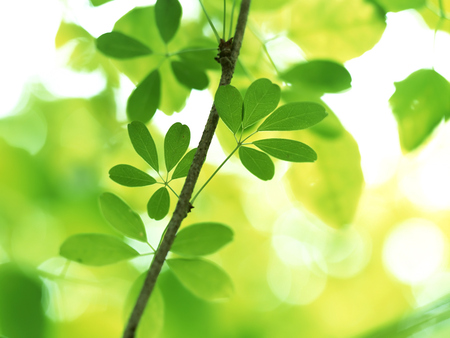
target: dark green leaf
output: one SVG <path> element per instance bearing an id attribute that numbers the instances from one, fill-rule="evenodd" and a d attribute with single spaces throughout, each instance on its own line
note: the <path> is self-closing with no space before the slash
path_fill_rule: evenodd
<path id="1" fill-rule="evenodd" d="M 276 108 L 280 99 L 280 89 L 278 85 L 274 84 L 268 79 L 263 78 L 255 81 L 251 84 L 246 93 L 244 99 L 243 124 L 244 129 L 250 126 L 266 116 Z"/>
<path id="2" fill-rule="evenodd" d="M 402 148 L 407 151 L 412 151 L 425 141 L 434 129 L 444 118 L 448 119 L 450 116 L 450 83 L 443 77 L 434 70 L 426 69 L 421 69 L 408 76 L 405 80 L 395 83 L 396 90 L 389 100 L 394 114 L 398 123 L 399 135 Z"/>
<path id="3" fill-rule="evenodd" d="M 132 210 L 124 201 L 117 196 L 111 193 L 103 193 L 99 198 L 101 210 L 105 218 L 110 224 L 114 228 L 126 236 L 143 242 L 147 241 L 146 233 L 144 225 L 139 215 Z"/>
<path id="4" fill-rule="evenodd" d="M 258 129 L 258 131 L 285 131 L 305 129 L 316 124 L 326 117 L 327 114 L 322 106 L 318 104 L 310 102 L 295 102 L 283 105 L 276 110 L 262 123 Z"/>
<path id="5" fill-rule="evenodd" d="M 151 54 L 152 52 L 149 47 L 148 47 L 139 41 L 118 31 L 114 31 L 112 32 L 103 34 L 96 40 L 97 47 L 102 53 L 110 57 L 120 59 L 125 59 L 147 55 Z"/>
<path id="6" fill-rule="evenodd" d="M 135 150 L 154 170 L 158 172 L 159 168 L 158 157 L 155 143 L 150 133 L 147 128 L 143 123 L 138 121 L 134 121 L 128 125 L 128 129 L 129 137 L 133 146 Z"/>
<path id="7" fill-rule="evenodd" d="M 139 256 L 138 252 L 116 237 L 110 235 L 102 234 L 86 233 L 88 234 L 79 234 L 69 237 L 61 246 L 60 251 L 60 255 L 70 260 L 78 262 L 82 264 L 94 266 L 101 266 L 116 263 L 122 260 L 130 259 Z"/>
<path id="8" fill-rule="evenodd" d="M 164 218 L 168 213 L 170 205 L 170 197 L 167 188 L 163 187 L 155 192 L 149 200 L 147 207 L 149 217 L 156 220 L 160 220 Z"/>
<path id="9" fill-rule="evenodd" d="M 336 93 L 350 88 L 352 79 L 350 74 L 343 65 L 332 61 L 324 60 L 314 60 L 309 62 L 305 62 L 297 65 L 287 71 L 281 76 L 284 81 L 291 83 L 297 83 L 305 86 L 309 89 L 322 93 Z"/>
<path id="10" fill-rule="evenodd" d="M 220 299 L 229 298 L 233 292 L 233 286 L 229 276 L 222 268 L 211 262 L 200 259 L 168 259 L 166 262 L 175 275 L 187 289 L 200 298 L 211 301 Z"/>
<path id="11" fill-rule="evenodd" d="M 269 180 L 273 178 L 275 169 L 272 161 L 268 155 L 264 153 L 254 149 L 242 146 L 239 150 L 239 156 L 242 163 L 246 169 L 256 176 L 262 180 Z"/>
<path id="12" fill-rule="evenodd" d="M 215 95 L 215 101 L 214 99 L 215 106 L 220 117 L 230 130 L 234 133 L 236 133 L 241 125 L 242 121 L 242 117 L 243 101 L 242 97 L 239 91 L 234 87 L 230 85 L 220 86 L 217 91 Z"/>
<path id="13" fill-rule="evenodd" d="M 214 59 L 217 55 L 217 47 L 215 42 L 207 40 L 201 45 L 193 46 L 189 48 L 181 50 L 178 56 L 181 60 L 191 64 L 193 63 L 197 65 L 200 69 L 212 69 L 216 70 L 220 69 L 220 64 Z"/>
<path id="14" fill-rule="evenodd" d="M 185 153 L 188 148 L 190 140 L 190 131 L 188 126 L 180 123 L 174 123 L 169 129 L 165 137 L 164 144 L 164 151 L 166 168 L 169 173 L 174 166 L 178 163 Z"/>
<path id="15" fill-rule="evenodd" d="M 141 82 L 131 94 L 127 103 L 127 115 L 130 121 L 140 121 L 146 124 L 153 117 L 159 105 L 160 101 L 161 82 L 160 75 L 158 70 L 154 70 Z"/>
<path id="16" fill-rule="evenodd" d="M 317 155 L 314 150 L 307 145 L 301 142 L 287 139 L 266 139 L 262 140 L 254 141 L 253 144 L 265 152 L 274 157 L 285 161 L 296 162 L 313 162 L 317 159 Z"/>
<path id="17" fill-rule="evenodd" d="M 157 0 L 155 6 L 155 17 L 157 26 L 161 36 L 165 43 L 168 43 L 173 37 L 177 31 L 180 24 L 182 13 L 182 8 L 178 0 Z"/>
<path id="18" fill-rule="evenodd" d="M 117 183 L 125 186 L 132 187 L 147 186 L 156 183 L 155 179 L 146 173 L 130 165 L 122 164 L 117 165 L 110 169 L 109 174 L 111 179 Z"/>
<path id="19" fill-rule="evenodd" d="M 186 154 L 178 164 L 175 169 L 172 175 L 172 179 L 182 178 L 187 176 L 189 170 L 195 155 L 197 148 L 194 148 Z"/>
<path id="20" fill-rule="evenodd" d="M 233 239 L 233 232 L 230 227 L 227 226 L 220 223 L 206 222 L 204 223 L 198 223 L 185 227 L 179 231 L 171 248 L 171 251 L 179 255 L 192 256 L 208 255 L 217 251 Z"/>
<path id="21" fill-rule="evenodd" d="M 175 76 L 179 82 L 189 88 L 194 89 L 201 90 L 206 89 L 209 83 L 209 80 L 205 72 L 201 70 L 193 64 L 181 61 L 172 61 L 171 64 L 172 70 Z"/>

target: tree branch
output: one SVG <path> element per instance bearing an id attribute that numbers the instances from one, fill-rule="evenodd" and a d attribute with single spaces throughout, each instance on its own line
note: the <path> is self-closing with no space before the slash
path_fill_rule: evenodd
<path id="1" fill-rule="evenodd" d="M 186 218 L 191 206 L 190 201 L 192 194 L 206 156 L 218 122 L 219 117 L 214 104 L 213 105 L 195 155 L 177 204 L 162 241 L 153 259 L 144 283 L 124 332 L 123 338 L 134 338 L 137 327 L 149 299 L 167 255 L 175 239 L 176 234 L 180 226 L 183 219 Z M 240 11 L 231 52 L 231 56 L 224 56 L 219 58 L 222 68 L 221 80 L 219 86 L 230 84 L 241 47 L 246 26 L 249 10 L 251 0 L 242 0 Z"/>

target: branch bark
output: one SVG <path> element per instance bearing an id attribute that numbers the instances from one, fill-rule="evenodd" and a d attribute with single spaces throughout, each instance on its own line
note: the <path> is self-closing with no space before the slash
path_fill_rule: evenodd
<path id="1" fill-rule="evenodd" d="M 195 155 L 177 204 L 162 241 L 154 256 L 142 288 L 127 324 L 122 338 L 134 338 L 139 322 L 147 304 L 167 255 L 175 239 L 176 234 L 184 218 L 186 218 L 191 206 L 190 201 L 193 191 L 201 170 L 202 166 L 205 161 L 208 150 L 216 129 L 219 118 L 215 105 L 213 104 L 205 127 Z M 251 0 L 242 0 L 230 57 L 221 57 L 219 61 L 222 67 L 222 72 L 219 86 L 230 84 L 239 54 L 243 39 L 248 17 L 250 4 Z"/>

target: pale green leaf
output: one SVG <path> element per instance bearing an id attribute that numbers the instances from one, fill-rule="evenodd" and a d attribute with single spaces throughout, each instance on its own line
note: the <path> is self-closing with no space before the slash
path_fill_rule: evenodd
<path id="1" fill-rule="evenodd" d="M 244 97 L 243 124 L 244 129 L 250 126 L 263 118 L 272 112 L 278 105 L 280 98 L 280 87 L 269 80 L 262 78 L 264 79 L 259 79 L 253 82 L 248 89 Z"/>
<path id="2" fill-rule="evenodd" d="M 241 162 L 247 170 L 248 170 L 254 175 L 262 180 L 269 180 L 273 178 L 275 170 L 274 165 L 272 161 L 268 155 L 264 153 L 254 149 L 242 146 L 239 149 L 239 155 Z"/>
<path id="3" fill-rule="evenodd" d="M 181 61 L 171 61 L 171 67 L 173 72 L 178 81 L 182 84 L 191 89 L 195 89 L 200 90 L 206 89 L 209 83 L 209 80 L 205 72 L 201 70 L 194 64 Z"/>
<path id="4" fill-rule="evenodd" d="M 104 54 L 110 57 L 120 59 L 127 59 L 141 56 L 150 55 L 152 52 L 149 47 L 145 45 L 139 41 L 118 31 L 113 31 L 113 32 L 102 34 L 96 41 L 97 49 L 101 51 Z"/>
<path id="5" fill-rule="evenodd" d="M 175 179 L 185 177 L 188 175 L 188 172 L 192 164 L 197 148 L 195 148 L 186 153 L 186 154 L 178 164 L 175 168 L 175 169 L 172 175 L 172 179 Z"/>
<path id="6" fill-rule="evenodd" d="M 99 197 L 100 207 L 103 215 L 110 225 L 126 236 L 143 242 L 147 241 L 146 233 L 144 225 L 139 215 L 132 210 L 124 201 L 117 196 L 111 193 L 104 193 Z"/>
<path id="7" fill-rule="evenodd" d="M 135 150 L 155 171 L 159 171 L 158 157 L 155 143 L 148 129 L 143 123 L 138 121 L 134 121 L 128 125 L 128 129 L 129 137 L 133 146 Z"/>
<path id="8" fill-rule="evenodd" d="M 179 27 L 182 14 L 182 8 L 178 0 L 157 0 L 155 6 L 155 14 L 156 24 L 158 28 L 160 34 L 165 43 L 168 43 L 173 37 L 177 31 Z"/>
<path id="9" fill-rule="evenodd" d="M 117 165 L 110 169 L 109 174 L 111 179 L 117 183 L 125 186 L 132 187 L 148 186 L 156 183 L 155 179 L 146 173 L 130 165 L 122 164 Z"/>
<path id="10" fill-rule="evenodd" d="M 229 298 L 233 292 L 233 286 L 230 278 L 224 270 L 214 263 L 200 259 L 168 259 L 166 262 L 174 274 L 185 287 L 195 295 L 200 298 L 210 301 Z"/>
<path id="11" fill-rule="evenodd" d="M 165 137 L 164 144 L 164 149 L 165 161 L 167 172 L 170 172 L 174 166 L 178 163 L 185 153 L 188 148 L 190 140 L 190 131 L 188 126 L 180 123 L 174 123 L 169 129 Z"/>
<path id="12" fill-rule="evenodd" d="M 216 92 L 215 97 L 214 103 L 218 113 L 220 117 L 227 126 L 233 133 L 237 132 L 242 123 L 242 119 L 243 101 L 242 97 L 239 91 L 234 87 L 230 85 L 226 85 L 224 86 L 220 86 Z"/>
<path id="13" fill-rule="evenodd" d="M 293 140 L 285 139 L 266 139 L 262 140 L 254 141 L 253 144 L 263 151 L 270 155 L 274 157 L 285 161 L 296 162 L 313 162 L 317 159 L 317 155 L 314 150 L 307 145 L 301 142 Z"/>
<path id="14" fill-rule="evenodd" d="M 316 103 L 310 102 L 295 102 L 283 105 L 276 110 L 262 123 L 258 129 L 258 131 L 285 131 L 305 129 L 316 124 L 326 117 L 327 114 L 322 106 Z"/>
<path id="15" fill-rule="evenodd" d="M 155 192 L 149 200 L 147 206 L 147 210 L 149 217 L 156 220 L 160 220 L 164 218 L 168 213 L 170 205 L 170 197 L 167 188 L 163 187 Z"/>
<path id="16" fill-rule="evenodd" d="M 182 229 L 177 233 L 176 238 L 170 250 L 171 251 L 177 254 L 187 256 L 196 256 L 207 255 L 216 252 L 233 239 L 233 232 L 231 228 L 221 223 L 206 222 L 204 223 L 199 223 L 193 224 Z"/>
<path id="17" fill-rule="evenodd" d="M 110 235 L 104 234 L 87 233 L 74 235 L 65 240 L 65 241 L 60 248 L 60 255 L 68 259 L 82 264 L 94 266 L 101 266 L 116 263 L 120 261 L 133 258 L 139 256 L 138 252 L 116 237 Z"/>
<path id="18" fill-rule="evenodd" d="M 370 0 L 372 1 L 379 4 L 386 12 L 397 12 L 409 9 L 419 9 L 425 6 L 426 4 L 426 0 Z"/>
<path id="19" fill-rule="evenodd" d="M 146 123 L 153 117 L 160 103 L 161 81 L 160 75 L 158 70 L 153 70 L 136 88 L 131 94 L 127 102 L 127 116 L 130 121 L 138 121 Z"/>

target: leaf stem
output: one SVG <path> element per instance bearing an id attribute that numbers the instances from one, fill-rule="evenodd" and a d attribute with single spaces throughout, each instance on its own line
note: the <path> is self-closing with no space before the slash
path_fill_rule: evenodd
<path id="1" fill-rule="evenodd" d="M 179 199 L 179 195 L 175 192 L 169 184 L 169 183 L 168 181 L 165 185 L 172 191 L 175 196 Z"/>
<path id="2" fill-rule="evenodd" d="M 152 245 L 147 241 L 146 243 L 148 244 L 151 249 L 155 252 L 156 251 Z"/>
<path id="3" fill-rule="evenodd" d="M 210 18 L 201 0 L 199 0 L 199 2 L 206 17 L 216 37 L 217 41 L 217 43 L 220 43 L 220 37 Z"/>
<path id="4" fill-rule="evenodd" d="M 229 29 L 229 33 L 227 39 L 230 39 L 232 34 L 232 28 L 234 16 L 234 12 L 236 1 L 237 0 L 234 0 L 233 3 L 232 9 L 231 12 L 230 22 Z"/>
<path id="5" fill-rule="evenodd" d="M 224 6 L 223 23 L 223 32 L 222 37 L 225 41 L 226 35 L 225 37 L 226 31 L 226 0 L 223 0 Z"/>

